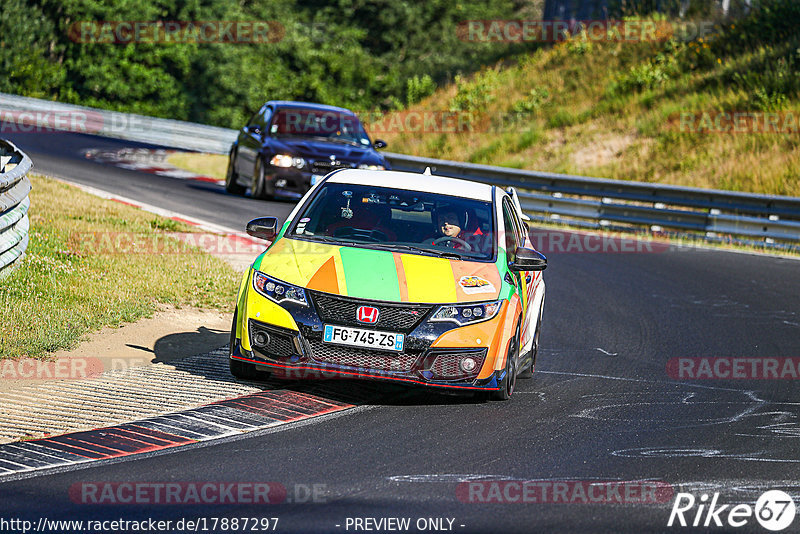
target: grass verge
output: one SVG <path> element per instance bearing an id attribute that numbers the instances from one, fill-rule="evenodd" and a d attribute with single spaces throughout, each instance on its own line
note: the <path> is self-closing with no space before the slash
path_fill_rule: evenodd
<path id="1" fill-rule="evenodd" d="M 4 310 L 0 320 L 0 359 L 24 357 L 45 358 L 50 352 L 74 347 L 86 334 L 106 326 L 114 326 L 151 316 L 160 304 L 231 310 L 240 276 L 223 261 L 171 237 L 170 232 L 193 232 L 193 227 L 115 202 L 97 198 L 69 185 L 36 175 L 30 175 L 32 183 L 30 219 L 31 223 L 30 242 L 26 257 L 21 266 L 0 282 L 0 307 Z"/>
<path id="2" fill-rule="evenodd" d="M 647 42 L 625 42 L 590 38 L 585 34 L 483 70 L 440 89 L 417 104 L 379 120 L 385 131 L 366 125 L 372 135 L 387 140 L 392 151 L 419 156 L 589 176 L 771 194 L 800 196 L 800 37 L 792 25 L 800 16 L 800 4 L 794 0 L 771 0 L 742 20 L 722 21 L 711 34 L 688 41 L 676 38 Z M 474 115 L 467 128 L 449 128 L 438 123 L 428 129 L 406 128 L 403 117 L 416 116 L 422 118 L 450 112 Z M 721 115 L 739 112 L 758 115 L 757 123 L 775 119 L 777 127 L 732 128 L 737 124 Z"/>
<path id="3" fill-rule="evenodd" d="M 191 152 L 177 152 L 167 156 L 167 162 L 177 167 L 194 173 L 198 175 L 212 177 L 220 180 L 224 180 L 226 175 L 228 159 L 227 155 L 201 153 Z"/>

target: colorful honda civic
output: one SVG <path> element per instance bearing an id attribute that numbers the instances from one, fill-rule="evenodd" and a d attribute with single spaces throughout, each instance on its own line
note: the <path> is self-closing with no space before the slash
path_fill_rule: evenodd
<path id="1" fill-rule="evenodd" d="M 341 170 L 330 173 L 305 195 L 279 230 L 276 218 L 266 217 L 249 222 L 247 234 L 273 242 L 254 262 L 241 281 L 231 333 L 230 370 L 235 377 L 246 379 L 266 378 L 270 374 L 291 378 L 331 377 L 384 380 L 487 394 L 495 399 L 509 399 L 518 377 L 530 377 L 536 361 L 544 302 L 546 258 L 532 248 L 516 192 L 485 184 L 430 175 L 389 171 Z"/>

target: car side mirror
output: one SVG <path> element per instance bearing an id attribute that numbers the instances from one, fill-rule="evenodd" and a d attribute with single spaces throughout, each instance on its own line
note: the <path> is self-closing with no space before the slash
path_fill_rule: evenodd
<path id="1" fill-rule="evenodd" d="M 547 265 L 547 260 L 545 256 L 535 250 L 523 247 L 517 247 L 515 251 L 515 260 L 509 264 L 509 270 L 517 272 L 522 271 L 542 271 L 546 269 Z"/>
<path id="2" fill-rule="evenodd" d="M 388 146 L 386 141 L 378 139 L 376 139 L 373 143 L 374 148 L 377 149 L 382 149 L 387 147 Z"/>
<path id="3" fill-rule="evenodd" d="M 277 227 L 278 223 L 277 218 L 272 217 L 255 218 L 249 222 L 246 227 L 246 233 L 253 237 L 269 241 L 273 239 L 277 234 Z"/>

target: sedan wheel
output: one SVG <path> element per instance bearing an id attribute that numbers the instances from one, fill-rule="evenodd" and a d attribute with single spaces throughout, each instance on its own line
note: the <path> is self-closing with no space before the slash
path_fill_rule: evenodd
<path id="1" fill-rule="evenodd" d="M 264 167 L 260 159 L 257 159 L 256 166 L 252 180 L 251 187 L 251 197 L 258 199 L 264 199 L 268 198 L 266 191 L 266 181 Z"/>
<path id="2" fill-rule="evenodd" d="M 234 160 L 236 156 L 236 152 L 232 150 L 229 156 L 228 168 L 226 174 L 225 187 L 227 192 L 236 195 L 243 195 L 246 189 L 246 188 L 238 183 L 238 174 L 235 170 Z"/>

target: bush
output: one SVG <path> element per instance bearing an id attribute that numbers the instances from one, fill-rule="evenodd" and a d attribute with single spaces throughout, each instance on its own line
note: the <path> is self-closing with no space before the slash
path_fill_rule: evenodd
<path id="1" fill-rule="evenodd" d="M 550 92 L 545 88 L 537 88 L 530 89 L 527 99 L 516 101 L 513 107 L 513 111 L 518 113 L 533 112 L 538 111 L 550 98 Z"/>
<path id="2" fill-rule="evenodd" d="M 457 75 L 455 81 L 457 89 L 457 94 L 450 100 L 450 111 L 484 112 L 490 102 L 494 100 L 494 96 L 492 92 L 495 87 L 496 75 L 493 71 L 488 71 L 478 75 L 470 82 L 465 81 L 460 75 Z"/>
<path id="3" fill-rule="evenodd" d="M 407 80 L 407 104 L 411 105 L 434 93 L 437 87 L 436 84 L 428 74 L 426 74 L 421 77 L 415 75 L 414 77 Z"/>

